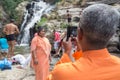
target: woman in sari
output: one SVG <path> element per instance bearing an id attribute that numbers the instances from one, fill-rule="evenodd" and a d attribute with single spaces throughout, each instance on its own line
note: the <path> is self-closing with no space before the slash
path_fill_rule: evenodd
<path id="1" fill-rule="evenodd" d="M 35 80 L 46 80 L 47 77 L 49 73 L 49 60 L 51 60 L 50 56 L 51 46 L 50 42 L 49 41 L 45 36 L 45 30 L 41 27 L 39 27 L 37 34 L 36 33 L 33 39 L 32 38 L 31 46 L 32 60 L 32 66 L 35 72 Z"/>

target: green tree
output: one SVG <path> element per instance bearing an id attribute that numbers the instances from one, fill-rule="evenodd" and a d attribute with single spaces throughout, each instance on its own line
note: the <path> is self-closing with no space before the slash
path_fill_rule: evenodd
<path id="1" fill-rule="evenodd" d="M 15 19 L 16 21 L 18 17 L 19 18 L 18 14 L 17 16 L 17 11 L 15 9 L 18 5 L 20 3 L 24 1 L 32 1 L 30 0 L 0 0 L 0 2 L 6 12 L 9 16 L 9 17 Z"/>

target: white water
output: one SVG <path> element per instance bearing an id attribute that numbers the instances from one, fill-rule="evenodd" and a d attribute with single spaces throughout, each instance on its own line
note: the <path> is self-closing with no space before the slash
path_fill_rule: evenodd
<path id="1" fill-rule="evenodd" d="M 29 32 L 30 34 L 29 29 L 35 26 L 33 25 L 38 22 L 36 21 L 40 21 L 41 20 L 41 16 L 46 13 L 47 13 L 52 9 L 55 7 L 48 4 L 47 3 L 40 0 L 39 2 L 34 2 L 35 4 L 33 10 L 34 12 L 32 17 L 28 20 L 27 19 L 28 15 L 29 16 L 27 9 L 26 12 L 26 13 L 24 17 L 24 20 L 21 26 L 20 32 L 23 32 L 23 34 L 20 34 L 18 38 L 20 39 L 18 40 L 21 40 L 20 46 L 21 45 L 29 44 L 30 35 Z M 24 24 L 28 21 L 27 25 Z"/>

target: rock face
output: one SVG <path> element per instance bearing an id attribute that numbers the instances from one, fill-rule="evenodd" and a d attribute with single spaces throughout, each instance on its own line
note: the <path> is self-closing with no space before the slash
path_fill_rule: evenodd
<path id="1" fill-rule="evenodd" d="M 2 24 L 6 22 L 8 18 L 8 16 L 5 12 L 2 6 L 0 6 L 0 23 Z M 1 25 L 0 27 L 1 29 Z"/>
<path id="2" fill-rule="evenodd" d="M 59 0 L 43 0 L 46 2 L 52 4 L 57 1 Z"/>
<path id="3" fill-rule="evenodd" d="M 69 10 L 71 15 L 72 15 L 72 25 L 78 26 L 79 21 L 80 17 L 79 19 L 80 12 L 83 10 L 80 8 L 72 5 L 75 3 L 75 4 L 79 4 L 79 0 L 73 0 L 75 1 L 71 0 L 67 0 L 65 1 L 64 1 L 57 3 L 57 5 L 56 9 L 52 11 L 53 12 L 48 15 L 50 16 L 46 15 L 44 16 L 47 18 L 49 18 L 49 21 L 46 23 L 47 27 L 51 28 L 48 30 L 57 29 L 58 31 L 61 30 L 62 32 L 62 29 L 64 29 L 64 32 L 65 30 L 67 26 L 66 26 L 67 22 L 66 14 L 66 10 Z M 117 31 L 116 32 L 116 33 L 111 39 L 108 44 L 108 50 L 111 52 L 115 52 L 120 53 L 120 28 L 119 27 Z M 97 2 L 101 3 L 112 4 L 117 3 L 120 1 L 118 0 L 88 0 L 89 4 L 91 2 L 89 1 L 93 1 L 95 2 L 88 5 L 99 3 Z M 115 6 L 120 12 L 120 6 L 118 5 L 116 6 Z M 66 27 L 63 28 L 63 27 L 64 24 Z M 84 1 L 86 0 L 82 0 Z M 84 7 L 83 8 L 84 10 Z"/>
<path id="4" fill-rule="evenodd" d="M 100 1 L 100 3 L 111 4 L 120 3 L 120 0 L 104 0 Z"/>
<path id="5" fill-rule="evenodd" d="M 8 16 L 5 12 L 2 6 L 0 4 L 0 35 L 2 35 L 2 29 L 5 23 L 7 22 Z"/>
<path id="6" fill-rule="evenodd" d="M 110 40 L 108 44 L 108 48 L 109 52 L 114 53 L 120 53 L 120 47 L 119 49 L 120 43 L 119 45 L 120 42 L 119 37 L 120 39 L 119 34 L 115 33 L 117 34 L 114 34 L 113 36 Z"/>
<path id="7" fill-rule="evenodd" d="M 114 53 L 120 53 L 120 23 L 116 31 L 116 32 L 110 40 L 108 44 L 108 48 L 109 52 Z M 120 6 L 119 5 L 115 5 L 117 6 L 113 6 L 118 9 L 119 13 L 120 11 Z M 116 1 L 117 0 L 115 0 L 115 1 Z"/>

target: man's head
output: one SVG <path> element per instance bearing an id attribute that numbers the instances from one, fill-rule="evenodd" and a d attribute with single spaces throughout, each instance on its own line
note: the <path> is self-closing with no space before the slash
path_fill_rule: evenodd
<path id="1" fill-rule="evenodd" d="M 69 11 L 70 10 L 66 10 L 67 14 Z"/>
<path id="2" fill-rule="evenodd" d="M 78 37 L 82 45 L 83 45 L 83 43 L 87 42 L 92 47 L 102 48 L 106 47 L 107 43 L 111 37 L 112 37 L 115 32 L 117 27 L 119 24 L 119 16 L 120 16 L 119 12 L 110 6 L 105 4 L 94 4 L 96 5 L 92 5 L 84 9 L 82 13 L 81 12 L 80 25 L 80 33 L 78 33 L 79 35 Z"/>
<path id="3" fill-rule="evenodd" d="M 13 23 L 14 23 L 14 19 L 11 19 L 10 22 Z"/>

